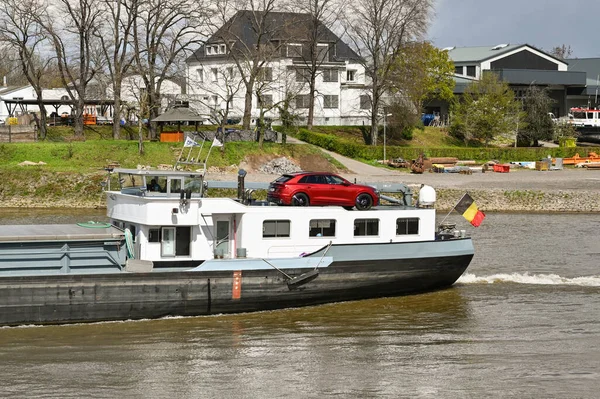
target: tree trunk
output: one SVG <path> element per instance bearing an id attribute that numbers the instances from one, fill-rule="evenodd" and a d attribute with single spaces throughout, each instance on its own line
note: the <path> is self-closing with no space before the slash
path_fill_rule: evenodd
<path id="1" fill-rule="evenodd" d="M 35 90 L 38 101 L 38 105 L 40 112 L 40 119 L 36 119 L 37 126 L 40 138 L 45 139 L 47 135 L 47 118 L 46 111 L 45 107 L 43 103 L 42 92 L 41 87 L 37 86 L 39 87 L 35 87 Z"/>
<path id="2" fill-rule="evenodd" d="M 143 118 L 140 116 L 138 119 L 138 151 L 140 155 L 144 155 L 143 133 Z"/>
<path id="3" fill-rule="evenodd" d="M 121 89 L 120 84 L 116 84 L 114 89 L 113 106 L 113 118 L 112 116 L 113 124 L 112 130 L 113 132 L 113 139 L 117 141 L 120 137 L 120 123 L 121 93 Z"/>
<path id="4" fill-rule="evenodd" d="M 311 74 L 311 79 L 309 85 L 309 106 L 307 122 L 307 128 L 308 130 L 312 130 L 313 126 L 314 115 L 315 97 L 315 83 L 316 77 L 314 73 Z"/>
<path id="5" fill-rule="evenodd" d="M 84 115 L 84 102 L 82 96 L 79 96 L 75 102 L 76 108 L 73 122 L 74 132 L 75 137 L 84 139 L 83 128 L 84 130 L 84 123 L 83 119 Z"/>
<path id="6" fill-rule="evenodd" d="M 251 119 L 252 99 L 252 89 L 253 85 L 248 84 L 247 89 L 245 95 L 244 112 L 242 124 L 242 129 L 245 130 L 249 130 L 250 128 Z"/>

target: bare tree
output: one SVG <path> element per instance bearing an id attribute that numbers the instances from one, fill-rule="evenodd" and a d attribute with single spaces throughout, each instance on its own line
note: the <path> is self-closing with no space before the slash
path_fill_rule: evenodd
<path id="1" fill-rule="evenodd" d="M 338 1 L 330 0 L 305 0 L 291 8 L 305 14 L 297 17 L 299 21 L 294 24 L 296 33 L 294 36 L 307 47 L 305 51 L 302 45 L 287 46 L 287 55 L 296 58 L 302 66 L 302 74 L 309 87 L 307 125 L 308 129 L 312 129 L 314 119 L 315 97 L 317 93 L 316 84 L 316 79 L 322 71 L 323 64 L 332 60 L 332 51 L 338 39 L 329 29 L 339 18 L 342 4 Z M 338 81 L 340 76 L 337 68 L 326 70 L 327 81 Z"/>
<path id="2" fill-rule="evenodd" d="M 8 43 L 6 39 L 1 37 L 2 35 L 0 32 L 0 52 L 3 56 L 0 59 L 0 78 L 3 82 L 4 78 L 9 85 L 25 85 L 29 83 L 24 75 L 22 71 L 20 58 L 18 52 Z M 2 18 L 0 10 L 0 21 Z"/>
<path id="3" fill-rule="evenodd" d="M 239 11 L 232 17 L 228 19 L 232 6 L 229 2 L 226 0 L 218 3 L 219 18 L 215 19 L 220 25 L 213 36 L 214 40 L 225 46 L 228 58 L 235 64 L 245 88 L 242 128 L 249 129 L 251 121 L 252 102 L 254 91 L 254 86 L 260 74 L 269 74 L 268 63 L 280 55 L 280 49 L 282 45 L 281 37 L 276 34 L 284 29 L 281 13 L 275 13 L 276 0 L 250 0 L 241 7 L 247 6 L 249 10 Z"/>
<path id="4" fill-rule="evenodd" d="M 130 67 L 133 61 L 133 56 L 131 53 L 131 42 L 133 22 L 137 15 L 138 0 L 102 0 L 105 12 L 102 24 L 97 32 L 97 36 L 100 41 L 102 53 L 106 66 L 107 73 L 111 83 L 113 107 L 113 138 L 118 139 L 120 135 L 120 120 L 122 85 L 123 79 Z"/>
<path id="5" fill-rule="evenodd" d="M 549 52 L 549 54 L 561 59 L 566 59 L 571 58 L 573 52 L 571 47 L 570 45 L 562 44 L 563 45 L 553 47 Z"/>
<path id="6" fill-rule="evenodd" d="M 188 53 L 201 42 L 199 34 L 201 19 L 204 15 L 202 11 L 204 7 L 202 3 L 189 0 L 134 0 L 137 6 L 137 17 L 133 22 L 133 43 L 135 59 L 135 68 L 144 81 L 149 109 L 149 120 L 154 119 L 159 114 L 161 86 L 166 79 L 173 79 L 180 80 L 186 75 L 179 68 Z M 150 123 L 149 128 L 150 139 L 156 139 L 157 135 L 156 123 Z"/>
<path id="7" fill-rule="evenodd" d="M 360 3 L 353 3 L 347 8 L 348 14 L 346 18 L 347 34 L 349 41 L 360 56 L 364 65 L 365 72 L 372 82 L 369 91 L 371 99 L 371 130 L 370 134 L 371 144 L 376 145 L 378 138 L 378 128 L 379 114 L 384 106 L 383 99 L 389 90 L 390 78 L 390 72 L 397 59 L 401 55 L 404 44 L 409 41 L 421 38 L 427 29 L 433 0 L 367 0 Z"/>
<path id="8" fill-rule="evenodd" d="M 93 63 L 94 56 L 97 49 L 94 42 L 95 37 L 94 33 L 98 28 L 102 12 L 96 0 L 57 0 L 54 7 L 47 8 L 45 13 L 41 16 L 39 21 L 49 37 L 56 55 L 56 59 L 62 82 L 71 100 L 74 104 L 74 132 L 76 137 L 83 137 L 84 116 L 86 101 L 88 97 L 87 90 L 99 67 Z"/>
<path id="9" fill-rule="evenodd" d="M 34 13 L 41 8 L 41 2 L 37 0 L 5 0 L 0 9 L 0 41 L 7 45 L 7 50 L 16 52 L 18 56 L 18 63 L 23 74 L 27 81 L 32 87 L 37 97 L 40 116 L 36 121 L 40 137 L 45 138 L 47 132 L 46 111 L 43 101 L 42 88 L 42 79 L 45 73 L 48 60 L 42 60 L 40 50 L 47 42 L 37 18 Z"/>

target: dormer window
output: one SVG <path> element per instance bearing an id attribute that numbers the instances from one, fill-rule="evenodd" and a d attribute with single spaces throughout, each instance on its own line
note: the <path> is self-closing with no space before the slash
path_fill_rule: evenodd
<path id="1" fill-rule="evenodd" d="M 215 44 L 211 45 L 207 45 L 206 48 L 206 54 L 209 55 L 214 55 L 225 54 L 227 53 L 227 49 L 225 44 Z"/>

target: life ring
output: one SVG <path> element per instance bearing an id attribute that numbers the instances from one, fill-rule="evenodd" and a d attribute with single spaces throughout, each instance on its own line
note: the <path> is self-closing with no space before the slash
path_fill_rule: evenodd
<path id="1" fill-rule="evenodd" d="M 109 223 L 101 222 L 89 221 L 87 222 L 83 222 L 77 223 L 77 225 L 82 227 L 89 228 L 107 228 L 113 226 Z"/>
<path id="2" fill-rule="evenodd" d="M 133 259 L 135 259 L 134 252 L 134 247 L 133 240 L 134 242 L 133 236 L 131 232 L 127 227 L 124 231 L 128 258 Z"/>

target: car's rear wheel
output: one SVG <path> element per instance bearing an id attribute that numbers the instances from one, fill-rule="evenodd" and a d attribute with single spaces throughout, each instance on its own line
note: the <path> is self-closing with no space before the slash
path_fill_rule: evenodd
<path id="1" fill-rule="evenodd" d="M 304 193 L 298 193 L 294 195 L 293 195 L 291 203 L 291 205 L 296 206 L 308 206 L 310 205 L 310 201 L 308 195 Z"/>
<path id="2" fill-rule="evenodd" d="M 372 197 L 368 194 L 363 193 L 358 196 L 357 197 L 355 203 L 356 208 L 359 210 L 368 210 L 372 207 L 373 203 L 373 201 Z"/>

